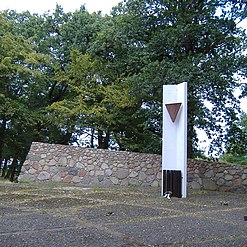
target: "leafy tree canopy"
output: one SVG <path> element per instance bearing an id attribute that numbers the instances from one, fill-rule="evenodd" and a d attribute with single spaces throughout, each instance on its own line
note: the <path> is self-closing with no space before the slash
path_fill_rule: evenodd
<path id="1" fill-rule="evenodd" d="M 189 157 L 192 157 L 197 145 L 196 127 L 205 130 L 212 143 L 211 150 L 216 149 L 220 152 L 222 145 L 228 138 L 224 126 L 231 128 L 232 124 L 238 118 L 239 110 L 239 102 L 234 95 L 235 88 L 245 88 L 247 84 L 241 84 L 240 80 L 236 78 L 236 74 L 246 78 L 246 56 L 244 52 L 246 48 L 246 33 L 235 25 L 246 17 L 246 3 L 242 1 L 169 1 L 149 0 L 143 1 L 131 0 L 119 5 L 113 12 L 114 18 L 127 19 L 131 20 L 131 26 L 136 32 L 127 31 L 128 43 L 130 47 L 138 48 L 140 59 L 130 66 L 137 68 L 142 67 L 127 79 L 133 81 L 133 90 L 138 93 L 142 104 L 153 110 L 154 106 L 161 113 L 161 92 L 163 84 L 177 84 L 184 81 L 188 81 L 188 135 Z M 126 21 L 120 24 L 126 27 L 130 23 Z"/>
<path id="2" fill-rule="evenodd" d="M 239 121 L 240 114 L 239 99 L 235 97 L 235 89 L 240 89 L 242 98 L 246 96 L 247 88 L 240 78 L 246 78 L 246 33 L 236 25 L 246 18 L 246 1 L 228 0 L 127 0 L 114 7 L 110 16 L 103 16 L 99 13 L 89 14 L 84 6 L 74 12 L 64 13 L 63 8 L 58 5 L 53 13 L 48 12 L 41 15 L 25 12 L 5 11 L 1 13 L 0 26 L 0 161 L 7 152 L 14 153 L 11 145 L 27 147 L 33 140 L 67 144 L 76 142 L 94 147 L 105 148 L 116 147 L 122 150 L 161 153 L 162 109 L 162 86 L 166 84 L 176 84 L 188 81 L 188 157 L 197 155 L 198 143 L 196 128 L 204 129 L 211 141 L 210 151 L 222 152 L 224 147 L 229 152 L 242 152 L 235 143 L 242 143 L 246 137 L 245 132 Z M 88 141 L 80 141 L 85 135 L 89 137 Z"/>
<path id="3" fill-rule="evenodd" d="M 46 55 L 37 53 L 34 47 L 29 39 L 24 39 L 24 37 L 15 35 L 12 32 L 12 23 L 6 20 L 5 15 L 0 15 L 0 98 L 0 165 L 2 160 L 12 157 L 23 161 L 29 146 L 32 139 L 32 129 L 35 121 L 39 118 L 36 110 L 38 105 L 42 105 L 43 92 L 45 89 L 44 83 L 45 78 L 42 69 L 44 72 L 44 65 L 50 61 L 50 57 Z"/>

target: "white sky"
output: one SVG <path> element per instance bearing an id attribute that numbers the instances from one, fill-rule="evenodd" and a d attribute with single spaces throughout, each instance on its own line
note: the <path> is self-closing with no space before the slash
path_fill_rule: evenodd
<path id="1" fill-rule="evenodd" d="M 103 14 L 109 14 L 112 7 L 117 5 L 122 0 L 0 0 L 0 10 L 4 10 L 8 9 L 15 10 L 18 12 L 26 11 L 27 10 L 31 12 L 32 13 L 37 13 L 41 14 L 49 10 L 54 10 L 56 6 L 56 2 L 57 3 L 62 6 L 64 11 L 66 12 L 73 11 L 80 8 L 80 6 L 85 4 L 86 9 L 91 13 L 95 11 L 97 11 L 96 12 L 101 10 Z"/>

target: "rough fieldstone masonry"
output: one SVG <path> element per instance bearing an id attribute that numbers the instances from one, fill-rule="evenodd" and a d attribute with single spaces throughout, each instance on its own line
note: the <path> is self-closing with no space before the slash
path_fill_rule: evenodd
<path id="1" fill-rule="evenodd" d="M 122 152 L 111 151 L 100 149 L 85 148 L 70 146 L 39 143 L 33 143 L 26 160 L 22 168 L 22 172 L 18 180 L 45 181 L 45 180 L 58 181 L 87 185 L 102 185 L 106 186 L 115 185 L 143 185 L 158 186 L 161 180 L 161 155 L 154 155 L 138 153 Z"/>
<path id="2" fill-rule="evenodd" d="M 32 145 L 19 177 L 19 181 L 55 181 L 85 185 L 102 186 L 120 185 L 123 186 L 131 185 L 152 186 L 156 187 L 161 185 L 161 155 L 116 151 L 112 151 L 100 149 L 84 148 L 71 146 L 40 143 L 34 142 Z M 188 188 L 227 191 L 247 192 L 247 166 L 224 164 L 195 160 L 188 160 Z"/>
<path id="3" fill-rule="evenodd" d="M 189 187 L 194 189 L 198 189 L 217 190 L 225 192 L 229 191 L 234 192 L 240 192 L 247 193 L 247 165 L 229 164 L 224 164 L 220 163 L 194 160 L 189 160 L 188 165 L 188 175 L 187 179 Z"/>

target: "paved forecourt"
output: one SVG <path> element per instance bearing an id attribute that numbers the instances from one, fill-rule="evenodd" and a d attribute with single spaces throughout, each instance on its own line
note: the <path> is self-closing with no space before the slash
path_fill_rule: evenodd
<path id="1" fill-rule="evenodd" d="M 169 200 L 160 197 L 160 189 L 147 187 L 116 187 L 106 188 L 90 187 L 84 188 L 68 184 L 50 183 L 40 183 L 18 184 L 10 183 L 0 180 L 0 246 L 40 246 L 93 246 L 213 246 L 247 246 L 247 221 L 243 220 L 247 213 L 247 198 L 246 194 L 223 193 L 206 191 L 189 191 L 188 197 L 183 199 L 173 198 Z"/>

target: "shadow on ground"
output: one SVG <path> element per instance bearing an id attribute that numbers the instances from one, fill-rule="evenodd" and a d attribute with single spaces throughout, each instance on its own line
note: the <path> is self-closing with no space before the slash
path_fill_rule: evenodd
<path id="1" fill-rule="evenodd" d="M 0 180 L 0 246 L 19 247 L 46 246 L 90 246 L 94 247 L 109 246 L 193 246 L 238 246 L 247 247 L 247 221 L 243 220 L 247 213 L 247 194 L 238 194 L 207 191 L 189 191 L 189 196 L 185 199 L 172 198 L 172 201 L 160 197 L 160 189 L 148 187 L 119 187 L 103 188 L 74 186 L 70 184 L 50 183 L 37 183 L 17 184 Z"/>

